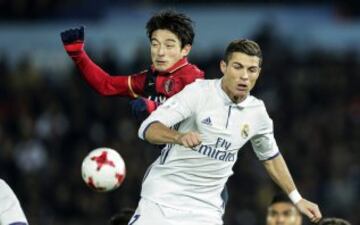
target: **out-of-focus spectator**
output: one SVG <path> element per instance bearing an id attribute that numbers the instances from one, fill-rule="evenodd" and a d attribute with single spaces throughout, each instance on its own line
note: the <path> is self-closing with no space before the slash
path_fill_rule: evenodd
<path id="1" fill-rule="evenodd" d="M 301 214 L 296 207 L 289 198 L 288 196 L 282 193 L 278 193 L 280 194 L 275 195 L 272 200 L 267 210 L 266 224 L 269 225 L 301 225 L 302 223 L 302 216 Z"/>
<path id="2" fill-rule="evenodd" d="M 351 225 L 350 222 L 347 221 L 343 219 L 339 218 L 325 218 L 321 221 L 320 221 L 319 225 Z"/>

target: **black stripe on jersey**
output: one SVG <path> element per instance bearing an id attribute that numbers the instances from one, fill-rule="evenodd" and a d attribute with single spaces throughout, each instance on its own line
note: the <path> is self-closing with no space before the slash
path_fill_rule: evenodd
<path id="1" fill-rule="evenodd" d="M 181 122 L 180 122 L 176 124 L 172 127 L 172 128 L 177 131 L 178 131 L 178 130 L 180 126 Z"/>
<path id="2" fill-rule="evenodd" d="M 265 161 L 274 159 L 275 158 L 280 155 L 280 152 L 277 152 L 276 154 L 266 159 L 260 161 Z"/>
<path id="3" fill-rule="evenodd" d="M 17 222 L 9 224 L 10 225 L 27 225 L 27 223 L 21 222 Z"/>
<path id="4" fill-rule="evenodd" d="M 145 180 L 149 174 L 153 166 L 153 164 L 151 164 L 147 169 L 142 180 L 142 182 L 143 184 Z"/>
<path id="5" fill-rule="evenodd" d="M 175 144 L 167 144 L 163 149 L 161 153 L 160 160 L 160 164 L 164 164 L 167 158 L 170 151 L 174 145 Z"/>
<path id="6" fill-rule="evenodd" d="M 229 198 L 227 185 L 225 185 L 224 188 L 221 193 L 221 197 L 223 201 L 222 207 L 224 210 L 227 203 Z"/>
<path id="7" fill-rule="evenodd" d="M 160 164 L 164 164 L 168 156 L 170 151 L 174 145 L 175 144 L 167 144 L 162 151 L 161 155 Z M 181 122 L 180 122 L 176 124 L 171 127 L 171 129 L 178 131 L 177 130 L 179 129 Z"/>
<path id="8" fill-rule="evenodd" d="M 228 114 L 227 118 L 226 127 L 225 128 L 229 127 L 228 126 L 229 120 L 231 113 L 231 106 L 229 106 Z"/>
<path id="9" fill-rule="evenodd" d="M 160 164 L 164 164 L 168 156 L 170 149 L 164 149 L 161 155 Z"/>

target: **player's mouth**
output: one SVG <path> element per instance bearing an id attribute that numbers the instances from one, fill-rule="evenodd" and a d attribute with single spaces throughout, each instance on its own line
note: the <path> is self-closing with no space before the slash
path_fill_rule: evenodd
<path id="1" fill-rule="evenodd" d="M 156 64 L 160 66 L 163 66 L 167 64 L 167 62 L 162 60 L 156 60 Z"/>
<path id="2" fill-rule="evenodd" d="M 248 85 L 244 84 L 239 84 L 236 86 L 236 90 L 241 91 L 247 91 L 248 89 Z"/>

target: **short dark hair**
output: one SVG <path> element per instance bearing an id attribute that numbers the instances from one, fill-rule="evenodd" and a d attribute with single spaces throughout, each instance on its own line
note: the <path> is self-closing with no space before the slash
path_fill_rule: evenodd
<path id="1" fill-rule="evenodd" d="M 351 225 L 350 222 L 347 221 L 343 219 L 339 218 L 325 218 L 320 221 L 319 225 Z"/>
<path id="2" fill-rule="evenodd" d="M 173 10 L 163 10 L 153 15 L 149 20 L 146 25 L 147 34 L 150 40 L 154 31 L 160 29 L 165 29 L 170 31 L 178 37 L 181 42 L 182 49 L 186 44 L 192 45 L 195 36 L 193 26 L 193 22 L 190 17 L 182 13 L 179 13 Z"/>
<path id="3" fill-rule="evenodd" d="M 238 39 L 240 40 L 235 40 L 230 43 L 226 49 L 225 54 L 225 62 L 227 62 L 229 61 L 232 54 L 232 53 L 237 52 L 243 53 L 247 55 L 260 57 L 258 58 L 260 59 L 259 64 L 260 68 L 261 67 L 262 61 L 262 52 L 259 45 L 254 41 L 246 39 Z"/>
<path id="4" fill-rule="evenodd" d="M 109 221 L 109 225 L 127 225 L 135 211 L 134 209 L 130 208 L 124 208 L 118 213 L 112 216 Z"/>
<path id="5" fill-rule="evenodd" d="M 286 194 L 281 192 L 282 193 L 279 193 L 275 194 L 272 200 L 271 201 L 270 205 L 272 205 L 278 203 L 286 203 L 293 204 L 293 203 L 290 199 Z"/>

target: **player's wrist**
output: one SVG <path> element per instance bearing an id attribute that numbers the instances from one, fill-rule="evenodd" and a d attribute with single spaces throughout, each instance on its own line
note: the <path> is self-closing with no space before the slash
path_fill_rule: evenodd
<path id="1" fill-rule="evenodd" d="M 302 197 L 299 192 L 295 189 L 296 190 L 291 191 L 288 195 L 288 196 L 293 203 L 296 204 L 301 200 L 302 200 Z"/>
<path id="2" fill-rule="evenodd" d="M 183 135 L 183 134 L 177 132 L 174 136 L 174 143 L 177 144 L 182 145 L 182 143 L 181 139 Z"/>
<path id="3" fill-rule="evenodd" d="M 76 42 L 68 44 L 64 44 L 64 47 L 67 53 L 71 55 L 76 54 L 78 54 L 82 52 L 83 50 L 84 52 L 84 42 L 82 41 L 76 41 Z"/>

